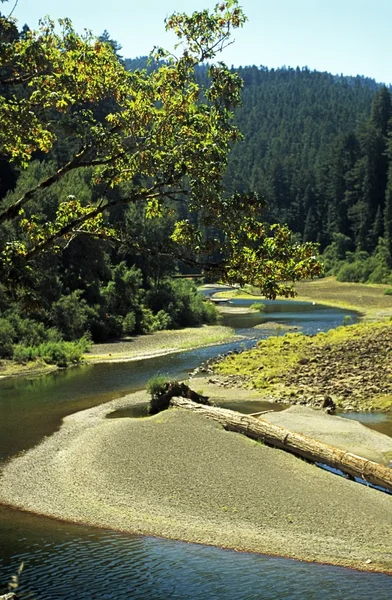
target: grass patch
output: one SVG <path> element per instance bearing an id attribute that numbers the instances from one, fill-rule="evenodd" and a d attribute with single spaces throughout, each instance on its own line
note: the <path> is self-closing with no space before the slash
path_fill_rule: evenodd
<path id="1" fill-rule="evenodd" d="M 259 312 L 263 312 L 265 309 L 265 304 L 264 304 L 261 302 L 255 302 L 257 303 L 253 303 L 250 307 L 250 309 Z"/>
<path id="2" fill-rule="evenodd" d="M 392 315 L 392 306 L 391 299 L 384 293 L 391 288 L 386 285 L 376 284 L 366 284 L 339 282 L 332 277 L 296 283 L 296 290 L 298 294 L 297 299 L 302 300 L 314 301 L 320 303 L 358 311 L 363 313 L 368 316 L 377 316 L 377 312 L 381 316 L 388 315 Z"/>
<path id="3" fill-rule="evenodd" d="M 258 343 L 255 349 L 231 355 L 215 365 L 216 372 L 222 375 L 239 375 L 246 387 L 254 388 L 275 399 L 301 399 L 318 396 L 331 395 L 339 406 L 365 410 L 389 410 L 392 406 L 392 366 L 390 358 L 392 353 L 392 322 L 365 322 L 354 325 L 347 325 L 328 332 L 309 337 L 299 333 L 288 333 L 281 337 L 271 337 Z"/>
<path id="4" fill-rule="evenodd" d="M 57 369 L 56 366 L 47 364 L 40 359 L 38 359 L 25 364 L 19 364 L 11 360 L 0 360 L 0 377 L 13 377 L 30 375 L 34 376 L 35 375 L 45 374 Z"/>
<path id="5" fill-rule="evenodd" d="M 271 337 L 258 343 L 256 348 L 237 354 L 230 355 L 221 362 L 217 364 L 216 371 L 223 374 L 239 374 L 247 376 L 252 375 L 253 387 L 264 388 L 275 380 L 280 374 L 283 369 L 288 369 L 293 367 L 304 357 L 306 348 L 309 344 L 310 339 L 300 333 L 288 333 L 281 337 Z"/>
<path id="6" fill-rule="evenodd" d="M 244 290 L 233 290 L 231 291 L 227 290 L 229 291 L 224 291 L 218 292 L 214 294 L 214 298 L 231 299 L 260 299 L 261 295 L 262 294 L 256 294 L 248 292 Z"/>

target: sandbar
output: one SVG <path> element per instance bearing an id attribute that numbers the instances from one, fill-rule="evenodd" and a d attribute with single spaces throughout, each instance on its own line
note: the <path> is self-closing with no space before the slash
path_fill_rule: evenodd
<path id="1" fill-rule="evenodd" d="M 272 449 L 238 434 L 226 432 L 218 425 L 198 415 L 178 409 L 171 409 L 152 417 L 107 419 L 106 415 L 116 410 L 145 402 L 147 398 L 145 391 L 137 393 L 66 417 L 60 429 L 33 449 L 13 459 L 4 467 L 0 481 L 0 503 L 55 518 L 137 534 L 157 536 L 235 549 L 384 572 L 392 573 L 392 496 L 334 475 L 280 450 Z"/>

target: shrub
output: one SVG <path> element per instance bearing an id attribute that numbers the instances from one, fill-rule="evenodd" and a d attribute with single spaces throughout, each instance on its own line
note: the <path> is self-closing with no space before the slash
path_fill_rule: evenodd
<path id="1" fill-rule="evenodd" d="M 16 337 L 16 333 L 14 328 L 10 322 L 4 318 L 0 318 L 0 358 L 11 358 L 13 353 L 13 344 Z"/>
<path id="2" fill-rule="evenodd" d="M 37 356 L 41 357 L 47 364 L 55 364 L 60 367 L 64 367 L 71 363 L 72 364 L 76 364 L 82 360 L 84 352 L 90 347 L 91 342 L 85 337 L 76 342 L 48 342 L 40 345 L 37 349 Z"/>
<path id="3" fill-rule="evenodd" d="M 38 353 L 38 348 L 34 348 L 30 346 L 24 346 L 21 344 L 16 344 L 13 348 L 13 360 L 20 364 L 24 364 L 28 362 L 34 361 L 37 357 Z"/>
<path id="4" fill-rule="evenodd" d="M 149 393 L 153 399 L 164 393 L 168 384 L 171 380 L 166 376 L 158 374 L 150 379 L 147 383 L 146 388 Z"/>
<path id="5" fill-rule="evenodd" d="M 7 319 L 12 325 L 15 331 L 15 342 L 23 344 L 25 346 L 37 346 L 41 343 L 47 341 L 48 337 L 47 330 L 44 324 L 31 319 L 25 319 L 15 312 L 11 312 L 7 314 Z"/>
<path id="6" fill-rule="evenodd" d="M 262 312 L 265 310 L 265 304 L 264 304 L 260 302 L 255 302 L 257 303 L 253 303 L 250 307 L 250 309 L 255 311 Z"/>
<path id="7" fill-rule="evenodd" d="M 128 312 L 126 316 L 124 318 L 122 324 L 122 329 L 123 333 L 127 335 L 131 335 L 135 330 L 136 324 L 136 317 L 134 312 Z"/>
<path id="8" fill-rule="evenodd" d="M 156 331 L 168 329 L 172 326 L 172 320 L 169 314 L 163 310 L 160 310 L 153 318 L 152 326 L 151 327 L 151 331 Z"/>
<path id="9" fill-rule="evenodd" d="M 65 339 L 70 340 L 76 340 L 85 334 L 88 329 L 88 323 L 91 312 L 85 300 L 81 298 L 82 290 L 76 290 L 67 296 L 63 295 L 58 301 L 53 304 L 51 311 L 51 318 L 54 325 L 57 329 L 61 331 Z"/>
<path id="10" fill-rule="evenodd" d="M 151 309 L 144 306 L 141 306 L 140 314 L 139 330 L 143 333 L 147 333 L 152 331 L 154 320 L 154 315 L 152 310 Z"/>
<path id="11" fill-rule="evenodd" d="M 356 261 L 352 263 L 344 263 L 340 268 L 336 275 L 336 280 L 340 282 L 350 282 L 361 283 L 366 282 L 371 272 L 368 266 L 366 261 Z"/>
<path id="12" fill-rule="evenodd" d="M 384 295 L 389 295 L 387 296 L 391 295 L 392 297 L 392 288 L 388 288 L 384 291 Z"/>

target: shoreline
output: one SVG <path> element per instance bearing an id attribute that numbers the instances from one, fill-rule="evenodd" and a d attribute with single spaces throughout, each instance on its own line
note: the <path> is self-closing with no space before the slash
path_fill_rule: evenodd
<path id="1" fill-rule="evenodd" d="M 0 487 L 0 502 L 8 506 L 65 521 L 132 533 L 288 558 L 347 567 L 359 570 L 392 574 L 392 551 L 388 532 L 392 521 L 392 504 L 390 496 L 331 474 L 281 451 L 269 448 L 238 434 L 228 433 L 216 424 L 200 416 L 173 409 L 152 417 L 106 419 L 108 413 L 146 401 L 149 395 L 142 391 L 66 417 L 60 429 L 33 449 L 13 459 L 4 467 Z M 361 515 L 347 508 L 361 503 Z"/>
<path id="2" fill-rule="evenodd" d="M 386 284 L 367 284 L 344 282 L 339 282 L 332 276 L 312 280 L 296 282 L 295 287 L 298 295 L 286 300 L 313 302 L 327 306 L 345 309 L 357 312 L 361 315 L 361 320 L 381 320 L 392 317 L 392 296 L 383 294 L 390 286 Z M 235 290 L 223 290 L 216 293 L 217 298 L 244 298 L 256 301 L 263 301 L 263 296 Z"/>
<path id="3" fill-rule="evenodd" d="M 200 327 L 191 327 L 178 330 L 166 330 L 122 340 L 93 345 L 91 352 L 84 355 L 85 360 L 78 364 L 68 366 L 67 369 L 86 364 L 129 362 L 146 360 L 165 355 L 194 350 L 215 345 L 226 344 L 243 339 L 243 337 L 235 334 L 232 328 L 220 325 L 204 325 Z M 19 366 L 12 362 L 10 366 L 10 372 L 0 373 L 0 380 L 24 377 L 37 377 L 65 368 L 41 363 L 37 364 Z M 173 344 L 175 340 L 177 345 L 165 346 L 166 342 Z M 105 348 L 110 351 L 99 353 L 101 348 Z M 121 346 L 120 352 L 113 350 Z M 98 354 L 92 354 L 98 350 Z"/>

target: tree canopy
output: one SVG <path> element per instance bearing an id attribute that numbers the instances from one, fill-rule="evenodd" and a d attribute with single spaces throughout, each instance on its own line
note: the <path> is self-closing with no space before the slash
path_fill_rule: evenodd
<path id="1" fill-rule="evenodd" d="M 176 214 L 170 236 L 161 250 L 187 263 L 206 270 L 225 281 L 256 284 L 269 297 L 294 294 L 290 282 L 320 274 L 321 269 L 313 243 L 296 243 L 285 225 L 267 225 L 262 222 L 263 202 L 253 193 L 227 195 L 222 180 L 231 147 L 242 137 L 233 120 L 233 111 L 240 104 L 242 80 L 221 61 L 208 66 L 208 80 L 203 83 L 196 77 L 195 68 L 203 62 L 216 60 L 216 55 L 228 44 L 233 30 L 243 26 L 246 18 L 236 0 L 226 0 L 216 5 L 213 11 L 203 10 L 190 15 L 175 13 L 166 20 L 166 29 L 174 31 L 179 40 L 174 55 L 156 47 L 150 56 L 155 68 L 129 71 L 115 52 L 119 49 L 105 34 L 98 39 L 88 33 L 79 36 L 67 18 L 55 23 L 49 19 L 43 19 L 37 32 L 24 28 L 20 34 L 12 17 L 0 16 L 0 156 L 3 161 L 22 172 L 35 158 L 56 157 L 45 176 L 16 196 L 10 193 L 0 203 L 0 267 L 3 279 L 12 279 L 20 269 L 33 268 L 36 256 L 66 248 L 77 238 L 85 235 L 120 240 L 124 230 L 107 221 L 106 215 L 124 206 L 144 204 L 147 217 L 156 218 Z M 79 197 L 76 189 L 58 202 L 39 202 L 46 192 L 60 183 L 66 187 L 67 177 L 74 172 L 86 173 L 96 190 L 90 197 Z"/>

